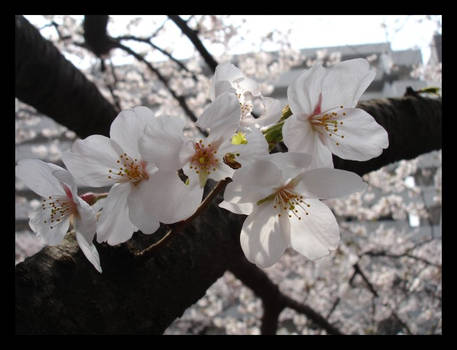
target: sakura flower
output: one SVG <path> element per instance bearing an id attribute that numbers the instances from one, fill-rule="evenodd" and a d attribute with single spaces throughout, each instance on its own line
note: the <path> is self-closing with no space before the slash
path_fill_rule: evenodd
<path id="1" fill-rule="evenodd" d="M 286 248 L 291 247 L 296 251 L 311 260 L 315 260 L 327 255 L 338 246 L 339 238 L 339 229 L 336 219 L 330 209 L 319 200 L 344 196 L 354 192 L 364 190 L 366 185 L 359 176 L 351 172 L 329 168 L 309 168 L 311 157 L 305 154 L 289 152 L 285 153 L 276 153 L 255 161 L 248 166 L 235 171 L 231 183 L 227 185 L 224 195 L 224 200 L 219 206 L 237 214 L 249 215 L 243 224 L 240 236 L 241 247 L 248 260 L 263 268 L 271 266 L 279 260 Z"/>
<path id="2" fill-rule="evenodd" d="M 239 124 L 240 128 L 250 127 L 261 128 L 271 125 L 278 121 L 281 115 L 282 108 L 280 101 L 272 98 L 262 96 L 257 82 L 245 76 L 241 70 L 229 62 L 217 65 L 215 73 L 211 80 L 210 89 L 210 97 L 212 101 L 222 94 L 227 92 L 234 93 L 238 100 L 241 109 L 241 113 L 239 119 Z M 252 114 L 253 108 L 253 100 L 258 97 L 264 106 L 263 114 L 258 118 L 254 118 Z"/>
<path id="3" fill-rule="evenodd" d="M 56 165 L 36 159 L 26 159 L 18 162 L 16 169 L 16 176 L 28 187 L 43 198 L 41 205 L 30 214 L 29 224 L 32 230 L 42 237 L 48 245 L 58 245 L 63 241 L 71 222 L 75 230 L 77 242 L 85 256 L 100 273 L 102 272 L 98 251 L 92 242 L 96 231 L 96 218 L 95 213 L 88 203 L 77 194 L 77 186 L 71 174 L 66 170 Z"/>
<path id="4" fill-rule="evenodd" d="M 131 238 L 132 234 L 139 229 L 146 234 L 151 234 L 159 228 L 160 222 L 167 223 L 172 223 L 180 221 L 190 216 L 195 210 L 201 200 L 201 195 L 196 186 L 187 186 L 179 177 L 175 170 L 159 169 L 156 164 L 144 158 L 142 151 L 138 146 L 138 142 L 143 135 L 145 127 L 156 118 L 148 108 L 140 106 L 132 109 L 122 111 L 111 124 L 110 133 L 110 138 L 99 135 L 92 135 L 83 140 L 76 140 L 70 152 L 61 155 L 66 166 L 82 184 L 93 187 L 112 186 L 105 201 L 104 206 L 98 221 L 97 232 L 97 242 L 105 241 L 112 245 L 124 242 Z M 150 147 L 160 149 L 165 155 L 168 150 L 160 147 L 162 140 L 158 139 Z M 183 126 L 175 120 L 170 118 L 170 128 Z"/>
<path id="5" fill-rule="evenodd" d="M 259 130 L 242 132 L 237 132 L 240 109 L 238 101 L 234 95 L 229 93 L 224 93 L 216 98 L 203 112 L 203 118 L 209 122 L 205 124 L 210 130 L 208 137 L 193 140 L 184 138 L 181 128 L 169 128 L 162 118 L 158 118 L 146 127 L 144 135 L 140 141 L 140 149 L 148 159 L 155 162 L 159 168 L 175 171 L 181 168 L 191 184 L 199 183 L 201 194 L 208 178 L 218 181 L 222 180 L 233 175 L 234 167 L 238 167 L 257 157 L 268 155 L 268 144 Z M 159 139 L 159 145 L 155 145 Z"/>
<path id="6" fill-rule="evenodd" d="M 313 167 L 333 167 L 332 153 L 344 159 L 363 161 L 379 156 L 388 145 L 388 135 L 384 128 L 377 123 L 374 118 L 362 109 L 355 108 L 360 97 L 374 79 L 376 73 L 370 69 L 368 61 L 364 59 L 353 59 L 336 64 L 329 68 L 325 68 L 320 65 L 316 65 L 302 73 L 288 88 L 287 93 L 289 105 L 293 114 L 285 122 L 282 129 L 284 142 L 290 151 L 307 153 L 313 156 Z"/>

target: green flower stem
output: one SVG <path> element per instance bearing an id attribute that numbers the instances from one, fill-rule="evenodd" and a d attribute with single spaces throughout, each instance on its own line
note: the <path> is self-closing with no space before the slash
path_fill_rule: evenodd
<path id="1" fill-rule="evenodd" d="M 285 120 L 291 116 L 292 112 L 288 104 L 283 108 L 282 112 L 281 117 L 278 122 L 278 123 L 263 131 L 263 133 L 268 143 L 269 147 L 269 151 L 270 151 L 275 147 L 277 143 L 281 142 L 283 139 L 282 132 L 282 128 Z"/>

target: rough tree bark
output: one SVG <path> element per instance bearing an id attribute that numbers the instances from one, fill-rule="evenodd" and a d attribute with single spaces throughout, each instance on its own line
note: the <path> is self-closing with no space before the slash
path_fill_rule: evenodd
<path id="1" fill-rule="evenodd" d="M 86 78 L 72 63 L 68 61 L 50 41 L 44 39 L 36 28 L 32 25 L 22 16 L 15 16 L 15 96 L 24 102 L 34 107 L 40 112 L 51 117 L 61 124 L 76 132 L 79 136 L 83 138 L 92 134 L 108 134 L 110 125 L 117 114 L 116 110 L 101 94 L 95 85 Z"/>
<path id="2" fill-rule="evenodd" d="M 16 333 L 21 334 L 160 334 L 191 305 L 200 299 L 211 285 L 228 270 L 238 271 L 240 276 L 248 270 L 239 270 L 241 265 L 247 263 L 240 248 L 239 235 L 244 216 L 234 215 L 217 207 L 223 195 L 219 194 L 205 212 L 180 232 L 173 233 L 165 243 L 155 248 L 155 253 L 149 260 L 137 259 L 135 253 L 158 239 L 166 228 L 151 236 L 136 233 L 130 242 L 113 247 L 102 244 L 98 246 L 104 274 L 98 274 L 80 251 L 73 235 L 68 235 L 63 244 L 57 247 L 48 247 L 16 266 L 15 278 L 16 300 Z M 417 96 L 408 96 L 403 98 L 371 101 L 358 105 L 370 113 L 389 133 L 390 147 L 379 158 L 366 162 L 353 162 L 335 159 L 336 167 L 355 171 L 361 175 L 398 160 L 412 158 L 424 153 L 441 148 L 441 101 Z M 76 121 L 68 118 L 69 127 L 82 137 L 95 133 L 107 135 L 112 116 L 108 109 L 93 116 L 91 125 L 79 125 L 79 119 L 90 108 L 102 111 L 107 102 L 100 99 L 93 99 L 93 94 L 83 94 L 85 99 L 69 95 L 62 96 L 52 86 L 52 80 L 49 86 L 49 100 L 58 99 L 62 110 L 55 106 L 44 113 L 59 122 L 66 105 L 75 103 L 73 115 Z M 263 297 L 262 285 L 268 284 L 259 273 L 261 283 L 249 285 L 259 297 Z M 30 87 L 31 102 L 23 101 L 34 106 L 40 102 L 40 91 Z M 64 74 L 68 84 L 78 85 L 80 81 Z M 263 295 L 264 303 L 271 296 Z M 29 76 L 21 76 L 26 82 Z"/>

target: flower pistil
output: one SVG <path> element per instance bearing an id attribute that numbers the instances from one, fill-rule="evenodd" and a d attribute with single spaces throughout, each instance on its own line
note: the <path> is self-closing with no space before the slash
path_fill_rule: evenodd
<path id="1" fill-rule="evenodd" d="M 309 120 L 313 129 L 318 132 L 322 134 L 326 134 L 331 137 L 332 136 L 338 137 L 343 139 L 344 137 L 338 128 L 339 125 L 343 125 L 343 121 L 339 120 L 347 114 L 344 112 L 340 114 L 336 112 L 328 112 L 330 113 L 318 114 L 312 115 Z M 339 146 L 339 142 L 335 141 L 336 145 Z M 345 107 L 340 106 L 341 109 Z"/>
<path id="2" fill-rule="evenodd" d="M 146 180 L 150 177 L 146 170 L 146 161 L 138 161 L 138 159 L 130 157 L 125 153 L 122 153 L 116 162 L 119 167 L 117 170 L 109 169 L 108 172 L 109 173 L 108 177 L 109 179 L 116 178 L 118 182 L 130 182 L 135 185 L 139 184 L 142 180 Z"/>

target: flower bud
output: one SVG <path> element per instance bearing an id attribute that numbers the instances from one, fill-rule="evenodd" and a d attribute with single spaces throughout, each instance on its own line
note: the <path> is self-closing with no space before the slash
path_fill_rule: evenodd
<path id="1" fill-rule="evenodd" d="M 96 202 L 97 198 L 97 197 L 94 193 L 90 192 L 80 195 L 81 200 L 82 199 L 90 205 L 92 205 Z"/>

